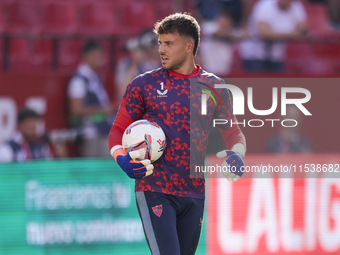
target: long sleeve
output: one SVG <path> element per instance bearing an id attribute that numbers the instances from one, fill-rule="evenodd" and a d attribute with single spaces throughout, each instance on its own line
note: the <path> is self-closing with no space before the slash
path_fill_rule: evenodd
<path id="1" fill-rule="evenodd" d="M 227 148 L 230 149 L 236 144 L 240 143 L 246 147 L 246 142 L 244 134 L 243 134 L 238 125 L 236 117 L 233 114 L 232 102 L 231 101 L 229 91 L 225 89 L 221 89 L 220 91 L 221 95 L 221 99 L 223 103 L 222 105 L 219 105 L 214 114 L 214 118 L 224 118 L 229 122 L 228 124 L 230 125 L 218 125 L 218 127 L 227 145 Z"/>
<path id="2" fill-rule="evenodd" d="M 109 147 L 112 156 L 115 150 L 121 148 L 122 141 L 122 137 L 125 130 L 130 124 L 137 120 L 141 118 L 146 110 L 142 93 L 142 87 L 140 86 L 141 82 L 141 78 L 142 77 L 138 76 L 129 84 L 124 95 L 123 100 L 120 106 L 115 120 L 112 126 L 108 137 Z"/>

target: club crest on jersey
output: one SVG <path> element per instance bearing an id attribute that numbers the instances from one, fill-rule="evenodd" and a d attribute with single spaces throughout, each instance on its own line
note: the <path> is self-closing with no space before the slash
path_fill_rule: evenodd
<path id="1" fill-rule="evenodd" d="M 159 90 L 157 89 L 158 96 L 156 97 L 167 97 L 167 93 L 168 91 L 166 88 L 164 91 L 164 83 L 162 82 L 160 83 L 161 87 L 161 90 Z"/>
<path id="2" fill-rule="evenodd" d="M 152 208 L 153 211 L 156 216 L 160 217 L 162 213 L 163 209 L 162 203 L 161 205 L 157 205 L 153 207 Z"/>

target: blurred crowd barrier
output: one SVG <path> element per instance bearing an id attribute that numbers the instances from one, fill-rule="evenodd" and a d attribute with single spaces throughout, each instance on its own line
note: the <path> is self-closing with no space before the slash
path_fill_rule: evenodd
<path id="1" fill-rule="evenodd" d="M 28 254 L 40 255 L 49 254 L 149 254 L 141 223 L 138 214 L 134 196 L 134 182 L 123 173 L 113 160 L 63 160 L 0 164 L 0 202 L 1 214 L 0 253 L 5 254 L 17 255 Z M 224 178 L 207 178 L 206 199 L 206 210 L 200 244 L 196 254 L 222 255 L 227 254 L 338 254 L 340 250 L 340 154 L 323 154 L 275 156 L 264 154 L 249 154 L 246 158 L 246 166 L 255 167 L 263 172 L 266 166 L 273 165 L 273 170 L 264 175 L 260 172 L 255 173 L 247 172 L 237 183 L 229 182 Z M 207 160 L 207 166 L 220 165 L 220 160 L 210 156 Z M 313 172 L 312 163 L 317 167 Z"/>

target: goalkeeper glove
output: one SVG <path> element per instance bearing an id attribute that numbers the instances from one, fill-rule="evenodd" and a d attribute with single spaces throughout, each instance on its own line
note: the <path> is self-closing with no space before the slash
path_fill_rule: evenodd
<path id="1" fill-rule="evenodd" d="M 243 175 L 244 171 L 244 159 L 245 149 L 244 145 L 240 144 L 236 144 L 236 146 L 233 146 L 232 150 L 224 150 L 217 153 L 216 156 L 219 158 L 224 158 L 225 160 L 222 164 L 222 169 L 226 168 L 227 170 L 228 171 L 223 171 L 223 175 L 230 181 L 231 180 L 236 181 Z"/>
<path id="2" fill-rule="evenodd" d="M 153 172 L 154 166 L 152 165 L 150 160 L 135 161 L 134 159 L 138 158 L 141 154 L 137 151 L 132 151 L 126 154 L 125 155 L 123 149 L 119 149 L 114 152 L 113 156 L 118 164 L 127 175 L 131 178 L 136 179 L 140 179 L 148 176 L 152 174 Z"/>

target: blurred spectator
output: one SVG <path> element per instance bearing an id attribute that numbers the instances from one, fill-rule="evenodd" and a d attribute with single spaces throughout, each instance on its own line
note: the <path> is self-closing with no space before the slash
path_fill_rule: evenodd
<path id="1" fill-rule="evenodd" d="M 123 59 L 118 62 L 115 77 L 115 82 L 117 89 L 117 100 L 121 100 L 125 92 L 127 85 L 138 75 L 143 73 L 160 67 L 160 60 L 158 52 L 157 36 L 150 30 L 143 32 L 140 36 L 133 38 L 129 39 L 126 43 L 124 47 L 131 55 L 131 58 Z"/>
<path id="2" fill-rule="evenodd" d="M 251 38 L 243 41 L 241 44 L 240 51 L 244 66 L 247 71 L 254 72 L 267 72 L 271 71 L 276 72 L 280 72 L 284 70 L 285 49 L 285 40 L 298 40 L 306 38 L 308 33 L 306 21 L 306 13 L 301 2 L 297 0 L 260 0 L 255 5 L 249 19 L 247 29 Z"/>
<path id="3" fill-rule="evenodd" d="M 336 30 L 340 30 L 340 1 L 338 0 L 309 0 L 309 2 L 317 2 L 324 3 L 326 6 L 328 10 L 330 21 L 332 29 Z"/>
<path id="4" fill-rule="evenodd" d="M 199 16 L 196 12 L 199 10 L 196 7 L 199 1 L 195 0 L 173 0 L 171 6 L 170 13 L 185 12 L 191 13 L 193 17 Z M 197 17 L 199 18 L 201 17 Z"/>
<path id="5" fill-rule="evenodd" d="M 340 30 L 340 1 L 338 0 L 326 0 L 326 3 L 328 10 L 332 28 L 336 30 Z"/>
<path id="6" fill-rule="evenodd" d="M 295 105 L 288 105 L 287 108 L 286 119 L 295 119 L 299 124 L 295 127 L 281 127 L 278 133 L 268 143 L 266 148 L 266 152 L 277 153 L 294 153 L 305 152 L 303 153 L 311 152 L 312 150 L 311 146 L 307 139 L 301 134 L 299 129 L 302 123 L 301 112 Z"/>
<path id="7" fill-rule="evenodd" d="M 234 53 L 234 47 L 232 43 L 233 41 L 242 39 L 246 36 L 242 29 L 235 29 L 233 26 L 233 21 L 231 13 L 227 11 L 222 11 L 216 19 L 217 20 L 204 22 L 202 26 L 202 39 L 200 47 L 200 52 L 202 60 L 202 64 L 204 69 L 217 75 L 222 77 L 226 75 L 230 72 L 231 67 Z"/>
<path id="8" fill-rule="evenodd" d="M 242 19 L 241 26 L 243 27 L 247 27 L 248 22 L 249 18 L 250 15 L 254 5 L 257 2 L 253 0 L 242 0 L 242 6 L 243 4 L 242 11 Z"/>
<path id="9" fill-rule="evenodd" d="M 214 20 L 218 17 L 221 12 L 229 12 L 234 26 L 238 27 L 242 24 L 243 8 L 243 2 L 246 0 L 199 0 L 200 1 L 197 1 L 196 9 L 197 7 L 199 13 L 202 17 L 203 19 L 208 20 Z"/>
<path id="10" fill-rule="evenodd" d="M 68 92 L 71 125 L 75 127 L 81 127 L 84 138 L 79 147 L 80 154 L 84 157 L 103 157 L 110 156 L 108 147 L 107 138 L 109 131 L 113 121 L 113 116 L 114 110 L 110 103 L 109 97 L 99 75 L 99 71 L 103 65 L 104 59 L 102 46 L 93 41 L 89 41 L 84 46 L 82 51 L 83 57 L 83 61 L 79 66 L 70 81 L 68 87 Z"/>
<path id="11" fill-rule="evenodd" d="M 19 112 L 18 117 L 18 123 L 17 130 L 13 136 L 13 138 L 4 144 L 0 146 L 0 162 L 19 162 L 28 161 L 34 159 L 47 159 L 53 157 L 49 146 L 38 134 L 38 130 L 39 122 L 42 121 L 41 116 L 33 110 L 29 109 L 24 109 Z"/>

